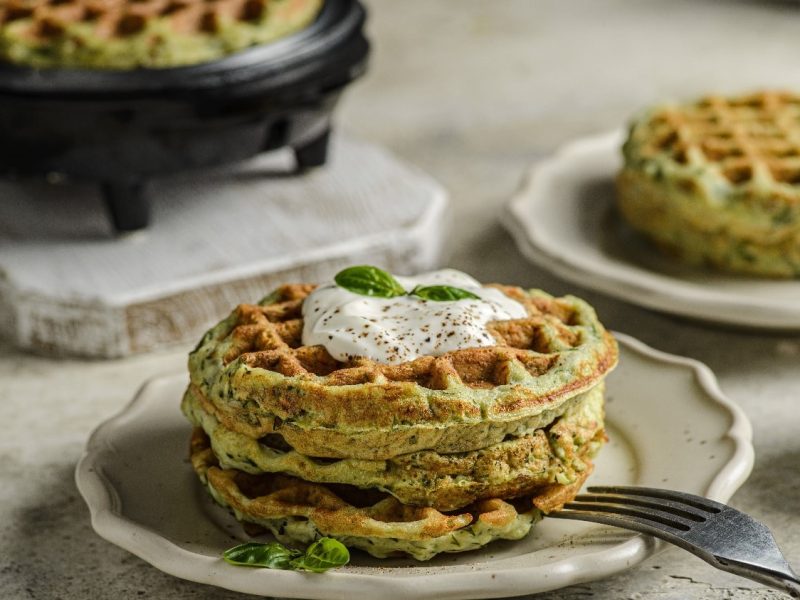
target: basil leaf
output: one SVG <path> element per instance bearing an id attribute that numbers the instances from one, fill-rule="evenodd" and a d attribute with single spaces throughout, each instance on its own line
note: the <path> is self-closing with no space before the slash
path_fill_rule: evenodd
<path id="1" fill-rule="evenodd" d="M 349 550 L 340 542 L 331 538 L 323 537 L 312 544 L 307 548 L 305 554 L 291 561 L 291 566 L 296 569 L 320 573 L 332 568 L 346 565 L 350 559 Z"/>
<path id="2" fill-rule="evenodd" d="M 406 291 L 392 275 L 374 266 L 355 266 L 344 269 L 337 274 L 334 279 L 337 285 L 348 290 L 361 295 L 389 298 L 405 295 Z"/>
<path id="3" fill-rule="evenodd" d="M 417 286 L 409 293 L 425 300 L 440 301 L 455 301 L 465 299 L 481 299 L 476 294 L 460 288 L 444 285 L 433 285 L 429 286 Z"/>
<path id="4" fill-rule="evenodd" d="M 236 546 L 227 550 L 223 554 L 223 559 L 230 564 L 242 566 L 262 567 L 276 569 L 292 569 L 292 560 L 303 554 L 299 551 L 290 549 L 277 542 L 263 543 L 250 542 Z"/>
<path id="5" fill-rule="evenodd" d="M 321 538 L 309 546 L 304 554 L 297 550 L 290 549 L 277 542 L 273 542 L 265 544 L 253 542 L 242 544 L 227 550 L 223 554 L 223 559 L 228 563 L 239 566 L 262 567 L 276 569 L 288 569 L 309 571 L 319 573 L 326 571 L 331 568 L 342 566 L 348 563 L 350 558 L 348 549 L 339 541 L 329 538 Z"/>

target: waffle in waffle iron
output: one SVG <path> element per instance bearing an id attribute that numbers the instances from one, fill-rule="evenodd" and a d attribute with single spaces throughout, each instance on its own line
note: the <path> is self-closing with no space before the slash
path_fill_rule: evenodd
<path id="1" fill-rule="evenodd" d="M 623 150 L 625 165 L 618 177 L 618 208 L 628 222 L 667 251 L 693 264 L 708 264 L 720 269 L 760 276 L 793 277 L 800 275 L 800 96 L 783 92 L 762 92 L 740 97 L 711 96 L 692 103 L 660 106 L 647 112 L 633 124 Z"/>
<path id="2" fill-rule="evenodd" d="M 36 67 L 127 69 L 138 67 L 168 67 L 208 62 L 254 45 L 267 43 L 300 30 L 312 21 L 321 8 L 322 0 L 0 0 L 0 58 L 9 62 Z"/>
<path id="3" fill-rule="evenodd" d="M 208 332 L 190 356 L 190 383 L 181 408 L 195 427 L 192 465 L 216 501 L 232 510 L 238 519 L 271 530 L 280 540 L 307 543 L 324 534 L 380 557 L 405 553 L 423 561 L 438 553 L 476 549 L 495 539 L 519 539 L 542 514 L 573 496 L 592 469 L 592 459 L 606 438 L 603 429 L 603 379 L 617 361 L 617 346 L 588 304 L 574 297 L 556 298 L 539 291 L 497 285 L 504 294 L 522 304 L 526 318 L 488 323 L 495 345 L 465 348 L 390 365 L 360 356 L 339 362 L 322 346 L 302 345 L 303 303 L 316 286 L 288 284 L 255 305 L 240 305 L 230 316 Z"/>

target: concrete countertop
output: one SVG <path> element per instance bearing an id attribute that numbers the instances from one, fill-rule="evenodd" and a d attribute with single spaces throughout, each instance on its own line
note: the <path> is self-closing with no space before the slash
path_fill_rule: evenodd
<path id="1" fill-rule="evenodd" d="M 557 294 L 573 291 L 594 303 L 606 325 L 630 334 L 659 349 L 700 359 L 715 371 L 725 392 L 741 405 L 753 423 L 756 458 L 754 472 L 730 503 L 770 525 L 791 563 L 800 568 L 800 336 L 725 330 L 650 312 L 563 283 L 525 261 L 496 221 L 501 205 L 516 188 L 527 166 L 569 139 L 617 127 L 639 107 L 663 98 L 693 96 L 706 91 L 738 91 L 764 86 L 799 88 L 800 6 L 790 2 L 641 1 L 419 0 L 369 0 L 374 53 L 369 75 L 346 95 L 339 119 L 348 130 L 386 146 L 435 175 L 450 191 L 455 209 L 453 235 L 448 241 L 452 266 L 471 272 L 478 278 L 541 287 Z M 11 600 L 27 598 L 86 598 L 233 599 L 245 596 L 172 578 L 95 535 L 73 481 L 73 469 L 91 429 L 123 407 L 146 377 L 183 368 L 188 348 L 109 362 L 57 361 L 21 354 L 0 342 L 0 517 L 0 597 Z M 734 600 L 783 597 L 748 581 L 717 571 L 679 549 L 670 549 L 622 575 L 540 596 L 548 599 L 609 598 L 674 600 L 699 597 Z"/>

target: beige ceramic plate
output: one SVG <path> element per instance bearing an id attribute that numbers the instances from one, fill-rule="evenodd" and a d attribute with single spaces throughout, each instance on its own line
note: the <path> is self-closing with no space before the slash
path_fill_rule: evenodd
<path id="1" fill-rule="evenodd" d="M 384 600 L 435 598 L 496 598 L 540 592 L 599 578 L 627 569 L 653 553 L 661 545 L 648 537 L 586 523 L 544 519 L 524 541 L 496 543 L 478 552 L 440 556 L 425 564 L 406 560 L 380 561 L 354 551 L 352 565 L 322 575 L 233 567 L 219 559 L 221 552 L 244 538 L 237 522 L 208 500 L 187 461 L 189 426 L 177 407 L 187 376 L 173 375 L 149 381 L 126 409 L 94 431 L 76 471 L 77 484 L 90 509 L 94 528 L 101 536 L 177 577 L 253 594 L 327 600 L 380 597 Z M 721 394 L 712 372 L 698 362 L 654 351 L 635 340 L 620 334 L 621 364 L 608 380 L 608 418 L 611 441 L 601 454 L 590 483 L 637 485 L 674 488 L 726 501 L 750 473 L 753 457 L 750 426 L 739 408 Z"/>
<path id="2" fill-rule="evenodd" d="M 576 141 L 566 146 L 555 155 L 533 167 L 524 185 L 508 205 L 503 220 L 522 253 L 532 261 L 566 280 L 642 306 L 693 318 L 740 326 L 776 329 L 800 329 L 800 280 L 770 280 L 724 274 L 683 265 L 662 255 L 623 223 L 614 209 L 614 177 L 621 165 L 622 132 L 614 132 Z"/>

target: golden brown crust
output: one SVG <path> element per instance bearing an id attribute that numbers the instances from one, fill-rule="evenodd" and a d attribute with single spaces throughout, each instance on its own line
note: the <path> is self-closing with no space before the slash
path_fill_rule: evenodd
<path id="1" fill-rule="evenodd" d="M 635 121 L 623 149 L 625 164 L 617 179 L 617 203 L 621 213 L 632 226 L 649 237 L 668 254 L 695 265 L 710 265 L 723 270 L 772 277 L 797 277 L 800 272 L 800 96 L 785 92 L 765 91 L 739 97 L 709 96 L 696 102 L 656 107 Z"/>
<path id="2" fill-rule="evenodd" d="M 575 482 L 567 485 L 552 485 L 545 488 L 535 497 L 531 500 L 534 506 L 546 514 L 556 510 L 560 510 L 565 504 L 573 500 L 578 493 L 585 482 L 594 470 L 594 465 L 590 462 Z"/>
<path id="3" fill-rule="evenodd" d="M 547 426 L 524 435 L 511 435 L 501 442 L 475 451 L 453 454 L 420 451 L 383 460 L 346 459 L 322 460 L 301 454 L 283 439 L 274 437 L 257 441 L 223 427 L 209 411 L 214 408 L 196 395 L 186 394 L 183 406 L 184 413 L 195 426 L 202 427 L 211 440 L 213 449 L 223 468 L 233 468 L 250 473 L 281 472 L 312 482 L 348 484 L 362 488 L 377 488 L 390 493 L 403 504 L 435 507 L 441 510 L 455 510 L 485 498 L 510 498 L 529 494 L 557 481 L 567 483 L 574 480 L 605 439 L 602 416 L 603 384 L 581 396 L 566 413 Z"/>
<path id="4" fill-rule="evenodd" d="M 494 323 L 488 327 L 499 343 L 492 347 L 463 349 L 436 357 L 424 357 L 398 365 L 381 364 L 363 357 L 345 363 L 334 360 L 322 346 L 301 346 L 302 300 L 314 287 L 291 285 L 282 287 L 261 305 L 240 305 L 232 315 L 208 333 L 190 358 L 190 375 L 196 390 L 214 405 L 216 417 L 228 428 L 256 439 L 276 431 L 315 431 L 315 445 L 302 453 L 323 457 L 352 456 L 376 460 L 427 448 L 441 452 L 463 452 L 488 445 L 483 437 L 473 438 L 464 432 L 504 426 L 555 410 L 572 397 L 596 385 L 617 362 L 617 347 L 587 304 L 573 297 L 555 298 L 541 292 L 499 285 L 503 292 L 525 305 L 528 318 Z"/>
<path id="5" fill-rule="evenodd" d="M 800 142 L 796 138 L 800 113 L 800 96 L 789 92 L 763 91 L 740 97 L 708 96 L 696 102 L 664 107 L 653 111 L 634 128 L 636 155 L 642 159 L 668 159 L 676 165 L 705 168 L 712 167 L 722 180 L 734 186 L 756 185 L 759 180 L 787 185 L 787 189 L 776 189 L 782 201 L 794 204 L 800 203 Z M 688 176 L 683 183 L 690 192 L 699 182 Z"/>
<path id="6" fill-rule="evenodd" d="M 138 66 L 164 67 L 210 61 L 255 44 L 265 43 L 297 31 L 312 21 L 323 3 L 319 0 L 0 0 L 0 56 L 3 60 L 41 67 L 133 68 Z"/>
<path id="7" fill-rule="evenodd" d="M 191 463 L 201 479 L 208 482 L 232 509 L 257 521 L 290 517 L 301 517 L 313 521 L 319 531 L 328 535 L 353 535 L 363 537 L 400 537 L 417 540 L 440 536 L 468 525 L 473 521 L 472 513 L 466 512 L 456 515 L 446 515 L 433 508 L 405 506 L 387 494 L 370 506 L 358 507 L 345 501 L 322 484 L 309 483 L 297 478 L 283 475 L 251 475 L 232 469 L 221 469 L 210 447 L 207 436 L 199 429 L 194 429 L 191 442 Z"/>
<path id="8" fill-rule="evenodd" d="M 498 498 L 482 500 L 456 513 L 446 514 L 434 508 L 405 506 L 387 494 L 366 494 L 361 490 L 348 490 L 346 486 L 338 486 L 339 495 L 332 490 L 332 486 L 308 482 L 289 476 L 268 474 L 252 475 L 232 469 L 221 469 L 211 449 L 208 437 L 197 427 L 193 432 L 190 445 L 192 465 L 202 482 L 211 487 L 217 499 L 234 510 L 240 520 L 257 522 L 296 517 L 310 520 L 319 532 L 325 535 L 345 537 L 393 538 L 420 541 L 429 540 L 457 531 L 479 520 L 498 527 L 509 525 L 519 514 L 515 505 L 529 507 L 537 502 L 536 496 L 513 504 Z M 566 501 L 568 493 L 577 493 L 577 486 L 549 486 L 541 503 L 549 507 L 553 502 L 546 499 L 558 497 L 559 501 Z M 351 495 L 350 501 L 343 499 L 343 495 Z"/>
<path id="9" fill-rule="evenodd" d="M 91 23 L 95 35 L 100 38 L 122 37 L 142 31 L 151 20 L 162 19 L 176 33 L 213 32 L 216 24 L 221 20 L 236 21 L 257 21 L 270 8 L 271 0 L 137 0 L 133 2 L 126 0 L 1 0 L 0 5 L 0 26 L 27 18 L 30 39 L 56 37 L 63 33 L 66 26 L 80 22 Z M 288 14 L 302 12 L 305 0 L 291 0 L 282 10 Z"/>

